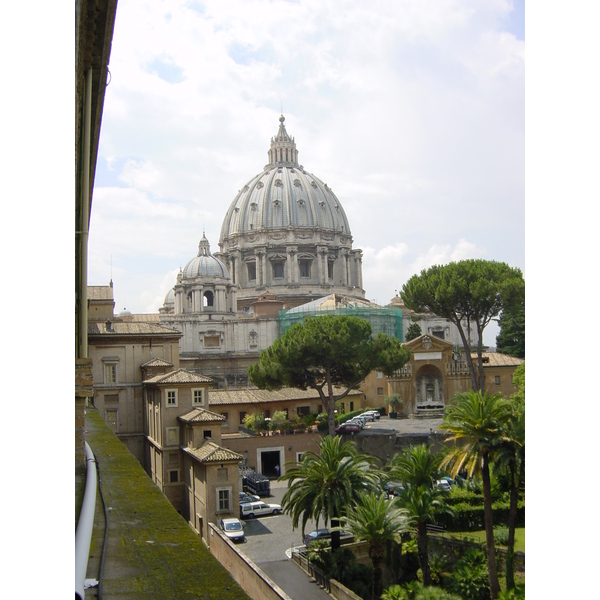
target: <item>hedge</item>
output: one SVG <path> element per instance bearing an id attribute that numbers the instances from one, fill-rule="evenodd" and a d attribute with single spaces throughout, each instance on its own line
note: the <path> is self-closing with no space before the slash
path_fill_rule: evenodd
<path id="1" fill-rule="evenodd" d="M 440 526 L 449 531 L 477 531 L 485 528 L 484 513 L 484 509 L 483 505 L 474 505 L 463 502 L 457 504 L 452 507 L 455 512 L 455 515 L 442 514 L 436 515 L 436 525 Z M 503 502 L 498 502 L 493 505 L 493 518 L 494 526 L 501 525 L 508 525 L 509 511 L 509 503 Z M 523 503 L 519 501 L 517 509 L 517 520 L 516 527 L 525 527 L 525 507 Z"/>

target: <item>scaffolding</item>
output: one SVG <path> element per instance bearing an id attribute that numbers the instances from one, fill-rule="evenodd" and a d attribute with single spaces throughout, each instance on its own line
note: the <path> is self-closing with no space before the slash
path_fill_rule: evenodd
<path id="1" fill-rule="evenodd" d="M 382 333 L 403 342 L 402 311 L 398 307 L 360 306 L 350 304 L 343 306 L 314 306 L 313 303 L 308 303 L 313 306 L 306 305 L 287 310 L 279 311 L 278 318 L 278 337 L 282 336 L 292 325 L 303 322 L 305 317 L 316 317 L 324 315 L 345 316 L 356 316 L 370 322 L 374 335 Z"/>

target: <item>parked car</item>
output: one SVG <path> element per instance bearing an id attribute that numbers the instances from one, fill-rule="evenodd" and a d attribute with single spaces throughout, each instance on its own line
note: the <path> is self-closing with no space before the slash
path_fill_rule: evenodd
<path id="1" fill-rule="evenodd" d="M 379 419 L 381 416 L 378 410 L 371 410 L 371 411 L 367 411 L 364 413 L 362 413 L 363 415 L 370 414 L 374 417 L 375 420 Z"/>
<path id="2" fill-rule="evenodd" d="M 335 433 L 340 435 L 350 433 L 360 433 L 360 426 L 356 423 L 345 422 L 343 423 L 335 429 Z"/>
<path id="3" fill-rule="evenodd" d="M 360 417 L 364 418 L 367 422 L 370 422 L 375 420 L 375 416 L 369 411 L 361 413 Z"/>
<path id="4" fill-rule="evenodd" d="M 395 482 L 389 482 L 384 486 L 384 490 L 387 498 L 398 496 L 405 490 L 401 483 Z"/>
<path id="5" fill-rule="evenodd" d="M 322 539 L 329 539 L 332 537 L 332 533 L 326 528 L 316 530 L 304 535 L 303 540 L 305 545 L 308 547 L 311 541 Z M 350 543 L 354 541 L 354 537 L 353 534 L 347 531 L 340 531 L 340 543 Z"/>
<path id="6" fill-rule="evenodd" d="M 242 518 L 253 518 L 257 516 L 274 515 L 280 514 L 282 511 L 281 506 L 277 504 L 269 504 L 260 501 L 258 502 L 240 503 L 240 514 Z"/>
<path id="7" fill-rule="evenodd" d="M 442 490 L 443 491 L 450 492 L 451 490 L 451 485 L 446 480 L 442 479 L 443 480 L 439 480 L 435 483 L 437 488 Z"/>
<path id="8" fill-rule="evenodd" d="M 256 502 L 262 500 L 259 496 L 246 493 L 247 492 L 239 492 L 239 503 Z"/>
<path id="9" fill-rule="evenodd" d="M 241 542 L 245 541 L 244 526 L 242 522 L 237 518 L 224 518 L 219 521 L 219 525 L 221 529 L 228 538 L 234 542 Z"/>

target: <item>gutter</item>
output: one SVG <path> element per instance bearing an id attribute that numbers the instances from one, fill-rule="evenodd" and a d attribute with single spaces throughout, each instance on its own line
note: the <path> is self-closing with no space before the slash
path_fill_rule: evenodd
<path id="1" fill-rule="evenodd" d="M 97 473 L 95 463 L 95 458 L 91 449 L 87 442 L 85 442 L 86 462 L 86 482 L 83 501 L 75 538 L 75 596 L 76 600 L 83 600 L 85 596 L 84 587 L 92 535 L 95 509 L 97 482 Z"/>

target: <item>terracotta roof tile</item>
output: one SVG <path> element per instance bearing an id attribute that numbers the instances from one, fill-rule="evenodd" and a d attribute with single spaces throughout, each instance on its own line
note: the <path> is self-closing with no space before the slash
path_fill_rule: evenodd
<path id="1" fill-rule="evenodd" d="M 193 373 L 182 368 L 181 368 L 174 371 L 164 374 L 157 375 L 144 381 L 143 383 L 166 384 L 204 383 L 208 383 L 213 382 L 211 378 L 201 375 Z"/>
<path id="2" fill-rule="evenodd" d="M 181 332 L 154 323 L 134 322 L 128 322 L 110 321 L 111 330 L 108 330 L 104 321 L 92 322 L 88 323 L 88 336 L 95 336 L 141 335 L 156 334 L 169 335 L 181 337 Z"/>
<path id="3" fill-rule="evenodd" d="M 196 408 L 191 411 L 185 414 L 178 417 L 179 420 L 190 423 L 197 422 L 222 422 L 226 420 L 224 416 L 221 415 L 202 408 Z"/>
<path id="4" fill-rule="evenodd" d="M 213 462 L 238 461 L 243 459 L 242 455 L 217 445 L 217 444 L 209 440 L 205 440 L 201 446 L 197 448 L 184 448 L 184 451 L 192 456 L 202 463 Z"/>
<path id="5" fill-rule="evenodd" d="M 484 367 L 513 366 L 518 366 L 522 364 L 525 360 L 519 358 L 513 357 L 505 354 L 494 352 L 483 352 L 482 355 L 483 359 L 487 358 L 490 360 L 484 363 Z M 477 353 L 472 353 L 472 357 L 475 361 L 477 358 Z"/>
<path id="6" fill-rule="evenodd" d="M 289 400 L 303 400 L 320 399 L 318 392 L 312 389 L 304 390 L 293 388 L 284 388 L 272 391 L 251 388 L 240 390 L 210 390 L 209 405 L 244 404 L 256 404 L 268 402 L 275 402 Z M 348 394 L 349 398 L 358 395 L 362 396 L 362 391 L 354 390 Z M 334 388 L 334 394 L 341 394 L 346 388 Z"/>
<path id="7" fill-rule="evenodd" d="M 141 367 L 145 368 L 150 367 L 173 367 L 173 363 L 168 362 L 163 360 L 159 358 L 154 358 L 141 365 Z"/>
<path id="8" fill-rule="evenodd" d="M 89 300 L 113 300 L 113 288 L 109 286 L 88 286 L 87 291 L 87 296 Z"/>

